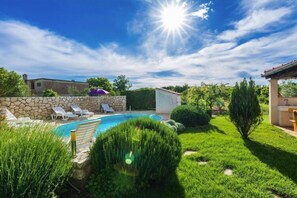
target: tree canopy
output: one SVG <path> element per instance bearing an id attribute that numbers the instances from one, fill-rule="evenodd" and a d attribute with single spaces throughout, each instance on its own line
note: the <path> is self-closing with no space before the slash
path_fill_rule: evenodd
<path id="1" fill-rule="evenodd" d="M 190 88 L 188 84 L 185 84 L 181 86 L 177 85 L 175 86 L 171 86 L 161 87 L 165 89 L 174 91 L 178 93 L 181 93 L 185 91 Z"/>
<path id="2" fill-rule="evenodd" d="M 194 86 L 186 90 L 183 94 L 183 100 L 189 104 L 200 107 L 201 108 L 207 110 L 211 110 L 213 106 L 216 106 L 220 108 L 224 107 L 225 103 L 229 99 L 231 91 L 232 88 L 228 86 L 225 84 L 208 84 L 202 83 L 201 86 Z"/>
<path id="3" fill-rule="evenodd" d="M 28 87 L 24 81 L 21 75 L 18 75 L 16 72 L 12 71 L 7 71 L 5 68 L 1 67 L 0 70 L 0 97 L 13 97 L 30 96 L 30 91 Z"/>
<path id="4" fill-rule="evenodd" d="M 93 77 L 95 78 L 91 78 L 87 79 L 88 84 L 89 82 L 89 87 L 92 88 L 100 88 L 112 93 L 113 89 L 112 85 L 107 78 L 101 77 Z"/>
<path id="5" fill-rule="evenodd" d="M 128 90 L 132 87 L 132 85 L 126 77 L 125 75 L 121 75 L 119 76 L 115 79 L 114 80 L 113 86 L 115 90 L 120 91 L 118 92 L 122 92 Z"/>
<path id="6" fill-rule="evenodd" d="M 291 80 L 287 80 L 289 81 L 283 81 L 280 85 L 280 92 L 283 97 L 297 97 L 297 83 Z"/>

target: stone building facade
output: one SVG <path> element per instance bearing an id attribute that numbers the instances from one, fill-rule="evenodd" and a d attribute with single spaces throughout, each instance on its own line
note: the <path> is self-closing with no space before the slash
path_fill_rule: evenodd
<path id="1" fill-rule="evenodd" d="M 110 105 L 115 111 L 126 111 L 126 96 L 89 96 L 73 97 L 66 96 L 62 97 L 0 97 L 0 106 L 6 107 L 10 111 L 17 117 L 29 117 L 32 119 L 40 119 L 44 120 L 46 119 L 50 119 L 53 112 L 52 107 L 59 106 L 65 109 L 65 111 L 71 111 L 71 105 L 75 104 L 79 105 L 82 109 L 87 109 L 95 113 L 100 111 L 100 107 L 102 103 L 106 103 Z"/>
<path id="2" fill-rule="evenodd" d="M 67 96 L 71 95 L 70 90 L 70 89 L 74 89 L 81 92 L 86 89 L 89 88 L 89 83 L 85 82 L 72 81 L 64 80 L 53 79 L 43 78 L 32 79 L 28 79 L 28 76 L 24 73 L 23 78 L 25 82 L 31 91 L 32 95 L 37 96 L 42 96 L 44 90 L 51 89 L 58 93 L 59 95 L 63 96 Z"/>

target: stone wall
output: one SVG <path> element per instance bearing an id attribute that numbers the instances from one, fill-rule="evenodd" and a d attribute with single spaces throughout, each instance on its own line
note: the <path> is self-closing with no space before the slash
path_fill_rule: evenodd
<path id="1" fill-rule="evenodd" d="M 126 111 L 126 96 L 92 96 L 70 97 L 64 96 L 66 97 L 0 97 L 0 107 L 2 106 L 7 107 L 9 111 L 10 111 L 17 117 L 29 117 L 32 119 L 50 119 L 52 112 L 53 114 L 52 107 L 58 106 L 62 107 L 66 111 L 71 111 L 71 105 L 75 104 L 79 105 L 82 109 L 88 109 L 88 110 L 96 113 L 100 111 L 100 106 L 102 103 L 106 103 L 110 105 L 115 111 Z"/>

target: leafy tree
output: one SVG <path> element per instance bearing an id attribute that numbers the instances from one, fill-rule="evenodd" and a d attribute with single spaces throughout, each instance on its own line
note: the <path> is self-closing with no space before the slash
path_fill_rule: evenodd
<path id="1" fill-rule="evenodd" d="M 264 85 L 263 86 L 259 85 L 256 85 L 255 88 L 256 93 L 258 97 L 260 103 L 264 104 L 268 104 L 269 102 L 269 87 Z"/>
<path id="2" fill-rule="evenodd" d="M 211 110 L 213 106 L 217 106 L 220 110 L 225 105 L 225 101 L 227 101 L 230 95 L 230 90 L 232 89 L 225 84 L 208 84 L 202 83 L 200 87 L 196 86 L 190 88 L 185 92 L 184 93 L 182 98 L 189 104 L 200 107 L 201 108 L 205 110 Z"/>
<path id="3" fill-rule="evenodd" d="M 99 77 L 93 77 L 95 78 L 91 78 L 87 79 L 88 84 L 89 82 L 89 87 L 92 88 L 100 88 L 112 93 L 113 89 L 112 85 L 107 78 Z"/>
<path id="4" fill-rule="evenodd" d="M 52 89 L 48 89 L 44 91 L 43 92 L 43 97 L 55 97 L 59 96 L 59 94 L 53 90 Z"/>
<path id="5" fill-rule="evenodd" d="M 114 89 L 120 92 L 122 92 L 128 90 L 132 87 L 132 85 L 126 77 L 125 75 L 121 75 L 119 76 L 115 79 L 114 80 L 113 85 Z"/>
<path id="6" fill-rule="evenodd" d="M 1 67 L 0 70 L 0 97 L 15 97 L 26 96 L 30 96 L 30 91 L 28 87 L 24 81 L 22 77 L 15 72 L 13 71 L 8 72 L 5 68 Z"/>
<path id="7" fill-rule="evenodd" d="M 280 92 L 283 97 L 297 97 L 297 83 L 292 81 L 293 80 L 288 80 L 290 81 L 283 81 L 280 85 Z"/>
<path id="8" fill-rule="evenodd" d="M 248 137 L 254 130 L 263 120 L 259 103 L 257 96 L 255 87 L 255 83 L 251 78 L 249 82 L 245 79 L 239 84 L 237 82 L 232 92 L 231 101 L 229 105 L 230 118 L 233 123 L 242 136 L 242 138 L 247 139 Z"/>

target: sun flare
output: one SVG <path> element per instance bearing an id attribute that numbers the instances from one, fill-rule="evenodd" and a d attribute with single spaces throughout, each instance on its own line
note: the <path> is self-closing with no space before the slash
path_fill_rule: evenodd
<path id="1" fill-rule="evenodd" d="M 187 30 L 192 28 L 189 26 L 190 20 L 189 9 L 187 4 L 186 1 L 175 0 L 169 1 L 171 2 L 166 1 L 165 3 L 161 4 L 159 4 L 159 6 L 156 10 L 154 16 L 156 20 L 157 28 L 157 30 L 159 30 L 167 36 L 167 38 L 172 38 L 175 40 L 177 35 L 181 40 L 183 39 L 183 35 L 188 33 Z"/>
<path id="2" fill-rule="evenodd" d="M 185 23 L 186 19 L 186 13 L 185 9 L 181 6 L 177 4 L 172 4 L 174 5 L 169 5 L 165 7 L 161 10 L 161 22 L 164 29 L 168 31 L 177 31 L 181 29 Z"/>

